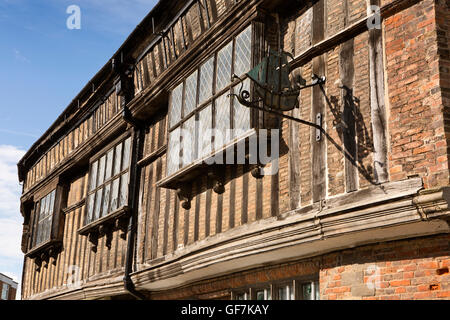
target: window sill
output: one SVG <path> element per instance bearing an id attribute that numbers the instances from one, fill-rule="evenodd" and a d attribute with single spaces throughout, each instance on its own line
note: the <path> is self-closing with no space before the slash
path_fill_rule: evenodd
<path id="1" fill-rule="evenodd" d="M 208 176 L 213 179 L 214 183 L 213 189 L 216 193 L 221 194 L 225 191 L 224 186 L 224 174 L 226 166 L 233 166 L 233 164 L 218 164 L 213 161 L 219 154 L 226 154 L 227 150 L 234 150 L 238 144 L 245 143 L 245 152 L 246 158 L 245 162 L 248 163 L 248 146 L 249 140 L 258 136 L 257 129 L 250 129 L 248 132 L 225 145 L 221 148 L 212 152 L 208 155 L 197 160 L 173 174 L 157 182 L 155 187 L 177 190 L 178 196 L 182 202 L 183 209 L 190 209 L 190 201 L 191 195 L 190 191 L 192 182 L 202 176 L 207 172 Z M 252 172 L 253 175 L 258 178 L 258 176 Z"/>
<path id="2" fill-rule="evenodd" d="M 53 258 L 53 264 L 55 264 L 57 256 L 61 250 L 62 246 L 62 241 L 55 239 L 51 239 L 37 246 L 26 253 L 25 257 L 32 259 L 34 259 L 36 266 L 36 271 L 40 271 L 42 264 L 46 268 L 50 262 L 50 259 Z"/>
<path id="3" fill-rule="evenodd" d="M 91 249 L 95 252 L 97 251 L 98 239 L 103 236 L 106 236 L 106 245 L 110 250 L 111 246 L 112 236 L 114 231 L 118 230 L 122 231 L 120 237 L 124 240 L 126 237 L 129 217 L 130 215 L 130 211 L 129 207 L 125 206 L 79 229 L 78 231 L 79 235 L 88 236 L 91 243 Z"/>
<path id="4" fill-rule="evenodd" d="M 157 182 L 156 185 L 158 187 L 170 189 L 178 189 L 180 185 L 190 181 L 197 177 L 200 174 L 205 174 L 202 169 L 212 166 L 207 164 L 219 154 L 223 152 L 225 153 L 229 149 L 233 149 L 237 145 L 250 138 L 255 137 L 257 134 L 255 129 L 250 129 L 247 133 L 242 136 L 237 138 L 225 145 L 221 148 L 212 152 L 208 155 L 196 160 L 192 163 L 173 174 Z"/>

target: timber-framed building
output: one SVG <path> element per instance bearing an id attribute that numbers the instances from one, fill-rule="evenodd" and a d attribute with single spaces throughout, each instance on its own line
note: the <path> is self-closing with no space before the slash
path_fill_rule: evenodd
<path id="1" fill-rule="evenodd" d="M 20 208 L 24 219 L 22 247 L 24 254 L 22 299 L 417 299 L 448 299 L 450 295 L 449 179 L 450 15 L 448 0 L 323 0 L 311 1 L 245 0 L 168 0 L 159 2 L 105 65 L 82 90 L 18 164 L 20 181 L 24 182 Z M 323 134 L 313 127 L 242 105 L 236 96 L 242 87 L 255 96 L 255 84 L 246 75 L 271 51 L 291 53 L 290 79 L 309 82 L 313 75 L 326 76 L 326 83 L 300 91 L 297 107 L 284 115 L 316 123 L 319 116 Z M 254 139 L 273 139 L 260 134 L 263 129 L 279 130 L 276 142 L 279 146 L 275 172 L 246 156 L 245 162 L 207 164 L 207 160 Z M 208 132 L 213 128 L 220 132 L 235 130 L 219 139 Z"/>

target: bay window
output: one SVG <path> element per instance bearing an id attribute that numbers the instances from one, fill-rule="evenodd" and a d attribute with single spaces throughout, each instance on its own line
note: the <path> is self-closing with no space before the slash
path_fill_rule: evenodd
<path id="1" fill-rule="evenodd" d="M 87 207 L 85 221 L 85 225 L 92 223 L 127 206 L 128 200 L 129 171 L 131 156 L 131 137 L 116 144 L 107 151 L 91 161 L 89 176 L 89 186 L 87 200 Z"/>
<path id="2" fill-rule="evenodd" d="M 48 194 L 37 202 L 35 211 L 36 217 L 36 225 L 34 233 L 33 247 L 37 247 L 42 244 L 50 240 L 51 236 L 52 223 L 53 219 L 53 214 L 55 210 L 55 200 L 56 190 L 54 190 Z"/>
<path id="3" fill-rule="evenodd" d="M 167 172 L 167 177 L 197 161 L 210 155 L 251 129 L 250 111 L 247 107 L 243 106 L 229 94 L 239 92 L 241 85 L 232 82 L 233 73 L 242 78 L 252 68 L 252 26 L 249 26 L 228 42 L 214 54 L 208 58 L 181 83 L 172 90 L 169 112 L 169 126 Z M 250 79 L 244 79 L 244 89 L 250 91 Z"/>

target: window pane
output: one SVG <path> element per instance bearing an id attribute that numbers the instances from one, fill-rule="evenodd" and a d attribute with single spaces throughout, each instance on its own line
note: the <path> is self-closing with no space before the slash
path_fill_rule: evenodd
<path id="1" fill-rule="evenodd" d="M 215 140 L 214 144 L 216 149 L 220 148 L 225 144 L 230 141 L 230 136 L 229 138 L 231 126 L 230 121 L 230 104 L 231 98 L 226 95 L 230 94 L 227 92 L 221 96 L 216 99 L 215 104 L 215 124 L 216 122 L 215 129 L 216 127 L 215 134 Z"/>
<path id="2" fill-rule="evenodd" d="M 199 99 L 199 103 L 203 103 L 206 100 L 211 97 L 212 93 L 213 76 L 214 70 L 214 57 L 211 57 L 208 61 L 203 64 L 200 70 L 200 76 Z"/>
<path id="3" fill-rule="evenodd" d="M 43 221 L 43 238 L 40 240 L 43 242 L 45 242 L 49 240 L 50 239 L 51 225 L 52 218 L 53 217 L 49 216 Z"/>
<path id="4" fill-rule="evenodd" d="M 56 190 L 54 190 L 50 195 L 50 202 L 49 215 L 52 216 L 54 212 L 55 198 L 56 194 Z"/>
<path id="5" fill-rule="evenodd" d="M 182 95 L 183 91 L 183 83 L 182 83 L 172 91 L 171 101 L 170 114 L 170 124 L 171 128 L 173 126 L 181 120 Z"/>
<path id="6" fill-rule="evenodd" d="M 261 289 L 256 291 L 256 300 L 271 300 L 271 296 L 270 289 Z"/>
<path id="7" fill-rule="evenodd" d="M 196 106 L 197 90 L 197 85 L 198 71 L 195 71 L 193 74 L 186 79 L 185 89 L 184 118 L 188 115 L 194 110 Z"/>
<path id="8" fill-rule="evenodd" d="M 130 166 L 131 154 L 131 137 L 124 142 L 123 158 L 122 165 L 122 171 L 126 170 Z"/>
<path id="9" fill-rule="evenodd" d="M 90 187 L 89 191 L 91 191 L 95 189 L 97 185 L 96 183 L 97 179 L 98 163 L 98 161 L 97 161 L 93 163 L 91 167 L 90 182 Z"/>
<path id="10" fill-rule="evenodd" d="M 86 223 L 84 224 L 90 224 L 88 223 L 93 222 L 93 216 L 95 200 L 95 193 L 91 193 L 93 194 L 89 195 L 88 202 L 88 211 L 86 217 Z"/>
<path id="11" fill-rule="evenodd" d="M 3 283 L 2 290 L 2 300 L 7 300 L 9 295 L 9 285 L 5 283 Z"/>
<path id="12" fill-rule="evenodd" d="M 250 26 L 241 33 L 241 34 L 236 37 L 235 46 L 235 56 L 234 73 L 239 76 L 241 76 L 246 73 L 250 71 L 251 67 L 252 39 L 252 35 L 251 26 Z"/>
<path id="13" fill-rule="evenodd" d="M 292 285 L 283 285 L 283 286 L 278 288 L 278 299 L 281 300 L 294 300 L 294 296 L 293 287 Z"/>
<path id="14" fill-rule="evenodd" d="M 234 112 L 233 127 L 234 128 L 233 133 L 234 137 L 232 138 L 237 138 L 246 132 L 251 129 L 250 122 L 250 108 L 240 104 L 235 96 L 233 99 L 233 108 Z M 250 92 L 250 80 L 246 79 L 244 82 L 243 89 L 241 90 L 246 90 Z M 233 88 L 233 92 L 236 94 L 239 94 L 241 85 L 238 85 Z"/>
<path id="15" fill-rule="evenodd" d="M 183 158 L 183 167 L 187 166 L 194 161 L 195 157 L 195 115 L 188 120 L 183 124 L 183 130 L 181 131 L 182 135 L 181 138 L 182 142 Z"/>
<path id="16" fill-rule="evenodd" d="M 103 203 L 102 215 L 105 216 L 110 212 L 109 209 L 110 198 L 111 184 L 108 184 L 104 189 L 103 199 L 102 203 Z"/>
<path id="17" fill-rule="evenodd" d="M 97 220 L 101 215 L 100 216 L 101 207 L 102 193 L 103 189 L 99 189 L 96 194 L 95 206 L 94 208 L 93 221 Z"/>
<path id="18" fill-rule="evenodd" d="M 312 284 L 311 283 L 307 283 L 302 285 L 302 300 L 313 300 Z"/>
<path id="19" fill-rule="evenodd" d="M 232 55 L 232 41 L 221 50 L 219 52 L 217 58 L 217 65 L 216 86 L 216 93 L 222 89 L 231 82 L 231 77 Z"/>
<path id="20" fill-rule="evenodd" d="M 115 155 L 114 168 L 113 175 L 115 176 L 121 172 L 122 155 L 122 151 L 123 147 L 122 148 L 122 143 L 121 143 L 115 147 Z"/>
<path id="21" fill-rule="evenodd" d="M 235 300 L 248 300 L 248 294 L 246 293 L 239 293 L 241 294 L 236 294 L 235 296 Z"/>
<path id="22" fill-rule="evenodd" d="M 168 159 L 167 170 L 167 174 L 169 175 L 179 170 L 180 164 L 180 128 L 177 128 L 169 134 Z"/>
<path id="23" fill-rule="evenodd" d="M 51 196 L 50 194 L 45 197 L 46 198 L 46 202 L 45 215 L 44 215 L 45 217 L 49 216 L 50 212 Z"/>
<path id="24" fill-rule="evenodd" d="M 128 197 L 128 172 L 123 175 L 122 174 L 121 180 L 119 204 L 119 207 L 122 207 L 127 205 Z"/>
<path id="25" fill-rule="evenodd" d="M 111 149 L 107 154 L 106 160 L 106 164 L 105 181 L 106 181 L 110 179 L 112 174 L 112 167 L 113 159 L 114 149 Z"/>
<path id="26" fill-rule="evenodd" d="M 40 208 L 40 212 L 39 221 L 43 220 L 44 217 L 45 219 L 46 213 L 46 209 L 47 197 L 44 197 L 41 201 Z"/>
<path id="27" fill-rule="evenodd" d="M 211 153 L 211 140 L 212 118 L 212 110 L 211 105 L 209 105 L 199 113 L 198 145 L 198 158 L 201 158 Z"/>
<path id="28" fill-rule="evenodd" d="M 319 283 L 317 280 L 315 283 L 315 295 L 314 299 L 316 300 L 320 300 L 320 288 Z"/>
<path id="29" fill-rule="evenodd" d="M 112 212 L 118 209 L 119 188 L 120 177 L 116 179 L 115 179 L 112 184 L 111 200 L 111 202 L 110 211 Z"/>
<path id="30" fill-rule="evenodd" d="M 99 186 L 103 184 L 104 180 L 105 172 L 105 168 L 106 156 L 103 156 L 99 161 L 98 179 L 96 180 L 98 181 L 97 186 Z"/>

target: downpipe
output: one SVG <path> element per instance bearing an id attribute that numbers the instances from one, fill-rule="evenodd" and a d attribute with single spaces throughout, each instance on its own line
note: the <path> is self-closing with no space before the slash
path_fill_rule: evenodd
<path id="1" fill-rule="evenodd" d="M 138 300 L 147 300 L 146 296 L 137 291 L 130 275 L 132 272 L 135 243 L 137 234 L 138 206 L 140 178 L 141 170 L 137 163 L 142 156 L 144 136 L 145 132 L 143 122 L 133 118 L 129 109 L 125 104 L 122 114 L 122 118 L 133 127 L 133 142 L 130 172 L 129 206 L 131 209 L 131 220 L 128 229 L 128 237 L 124 275 L 123 282 L 125 291 Z"/>

